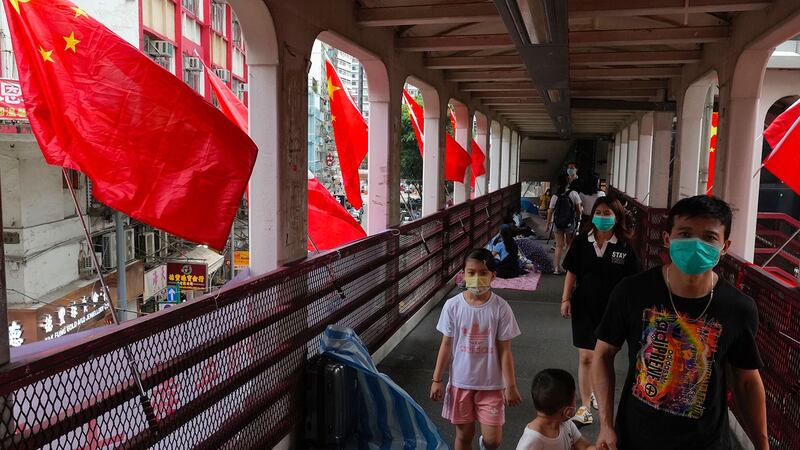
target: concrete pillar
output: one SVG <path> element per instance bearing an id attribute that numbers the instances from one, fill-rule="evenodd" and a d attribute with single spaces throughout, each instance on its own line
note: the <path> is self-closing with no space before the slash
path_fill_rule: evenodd
<path id="1" fill-rule="evenodd" d="M 0 329 L 0 367 L 8 363 L 10 359 L 9 333 L 8 329 L 9 325 L 7 314 L 7 289 L 5 273 L 5 263 L 4 242 L 0 240 L 0 324 L 2 324 L 2 329 Z M 8 418 L 0 417 L 0 432 L 7 422 Z M 0 232 L 3 227 L 2 212 L 2 201 L 0 201 Z M 5 406 L 6 398 L 0 398 L 0 408 Z"/>
<path id="2" fill-rule="evenodd" d="M 653 115 L 653 131 L 651 164 L 652 168 L 650 181 L 649 196 L 645 193 L 645 204 L 655 207 L 662 208 L 668 207 L 670 155 L 672 140 L 672 130 L 674 114 L 671 112 L 655 112 Z"/>
<path id="3" fill-rule="evenodd" d="M 627 193 L 627 164 L 629 144 L 629 136 L 630 128 L 626 127 L 622 132 L 618 172 L 618 189 Z"/>
<path id="4" fill-rule="evenodd" d="M 516 131 L 512 131 L 511 148 L 510 176 L 509 184 L 515 184 L 518 180 L 519 155 L 520 143 L 520 136 Z"/>
<path id="5" fill-rule="evenodd" d="M 619 162 L 621 150 L 621 145 L 622 133 L 618 131 L 615 136 L 614 146 L 613 153 L 613 158 L 611 161 L 609 180 L 607 181 L 610 186 L 619 187 Z"/>
<path id="6" fill-rule="evenodd" d="M 490 143 L 488 156 L 489 164 L 489 192 L 493 192 L 500 189 L 502 158 L 502 140 L 503 128 L 498 122 L 493 121 L 491 125 L 490 134 Z"/>
<path id="7" fill-rule="evenodd" d="M 510 174 L 511 150 L 510 151 L 511 139 L 511 131 L 508 127 L 503 127 L 501 157 L 500 187 L 503 188 L 509 186 Z"/>
<path id="8" fill-rule="evenodd" d="M 474 190 L 474 197 L 487 194 L 488 186 L 488 176 L 490 169 L 490 161 L 488 152 L 489 146 L 489 138 L 490 136 L 488 124 L 488 120 L 485 115 L 478 113 L 475 114 L 476 130 L 476 135 L 475 142 L 485 156 L 484 167 L 487 175 L 482 175 L 476 178 Z"/>
<path id="9" fill-rule="evenodd" d="M 678 131 L 679 138 L 678 153 L 679 164 L 678 181 L 678 198 L 690 197 L 698 194 L 698 185 L 700 165 L 700 155 L 703 148 L 702 140 L 705 114 L 704 107 L 710 85 L 709 81 L 701 80 L 690 86 L 686 91 L 679 116 Z"/>
<path id="10" fill-rule="evenodd" d="M 402 84 L 390 83 L 389 75 L 380 60 L 361 60 L 369 83 L 369 126 L 367 230 L 369 234 L 376 234 L 399 222 L 399 155 L 392 151 L 392 144 L 395 140 L 393 124 L 399 123 L 401 115 L 401 104 Z"/>
<path id="11" fill-rule="evenodd" d="M 456 142 L 460 144 L 467 152 L 471 154 L 470 143 L 472 139 L 472 118 L 469 109 L 464 105 L 457 102 L 453 102 L 456 121 L 455 138 Z M 459 204 L 469 200 L 469 195 L 471 180 L 471 167 L 468 167 L 465 173 L 465 178 L 462 183 L 454 182 L 453 204 Z"/>
<path id="12" fill-rule="evenodd" d="M 730 239 L 733 242 L 729 251 L 751 262 L 754 254 L 760 175 L 752 176 L 761 164 L 762 140 L 757 138 L 763 129 L 758 110 L 762 87 L 764 68 L 771 52 L 767 50 L 744 50 L 738 58 L 725 104 L 720 105 L 720 110 L 728 113 L 727 122 L 720 123 L 719 130 L 726 136 L 723 149 L 725 153 L 724 167 L 725 186 L 723 199 L 730 203 L 734 211 L 734 217 Z M 721 100 L 727 96 L 721 95 Z"/>
<path id="13" fill-rule="evenodd" d="M 435 89 L 421 89 L 424 105 L 424 130 L 423 181 L 423 199 L 422 212 L 423 216 L 432 215 L 444 207 L 443 187 L 444 179 L 444 141 L 443 127 L 440 127 L 440 117 L 446 117 L 446 104 L 440 105 L 438 94 Z"/>
<path id="14" fill-rule="evenodd" d="M 639 122 L 635 122 L 629 126 L 628 156 L 627 160 L 626 183 L 626 191 L 631 197 L 635 196 L 637 180 L 638 158 Z"/>
<path id="15" fill-rule="evenodd" d="M 650 190 L 650 185 L 652 162 L 653 134 L 653 113 L 649 112 L 642 117 L 639 123 L 638 155 L 637 160 L 637 170 L 635 195 L 637 199 L 646 205 L 647 203 L 645 198 Z"/>

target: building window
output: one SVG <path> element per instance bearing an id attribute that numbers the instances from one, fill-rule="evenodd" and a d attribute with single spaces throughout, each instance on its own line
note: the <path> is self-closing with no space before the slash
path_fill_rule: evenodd
<path id="1" fill-rule="evenodd" d="M 212 29 L 224 36 L 226 33 L 226 13 L 225 4 L 212 1 L 211 4 L 211 15 Z"/>
<path id="2" fill-rule="evenodd" d="M 199 6 L 200 4 L 199 0 L 182 0 L 181 2 L 184 9 L 189 12 L 195 16 L 199 18 L 200 17 L 199 10 Z"/>
<path id="3" fill-rule="evenodd" d="M 232 54 L 232 65 L 231 72 L 235 75 L 241 78 L 245 78 L 245 72 L 244 68 L 245 60 L 244 54 L 240 50 L 235 48 Z"/>
<path id="4" fill-rule="evenodd" d="M 174 45 L 169 42 L 152 38 L 149 34 L 144 34 L 144 52 L 157 64 L 163 67 L 170 72 L 174 74 L 175 72 L 174 55 Z"/>
<path id="5" fill-rule="evenodd" d="M 82 188 L 81 177 L 81 173 L 72 169 L 66 168 L 66 174 L 74 190 L 79 190 Z M 64 189 L 69 189 L 69 185 L 66 180 L 62 175 L 62 184 Z"/>
<path id="6" fill-rule="evenodd" d="M 183 13 L 182 17 L 183 35 L 192 41 L 197 44 L 201 44 L 201 31 L 200 24 L 193 18 L 187 14 Z"/>
<path id="7" fill-rule="evenodd" d="M 195 70 L 191 68 L 184 67 L 183 76 L 184 82 L 201 95 L 204 95 L 204 85 L 203 72 L 200 70 Z M 185 58 L 184 61 L 188 60 L 190 58 Z"/>
<path id="8" fill-rule="evenodd" d="M 237 18 L 234 16 L 232 23 L 232 40 L 234 46 L 243 47 L 243 36 L 241 26 Z"/>
<path id="9" fill-rule="evenodd" d="M 246 91 L 246 84 L 236 79 L 232 79 L 232 90 L 235 95 L 242 101 L 244 101 L 244 94 Z"/>

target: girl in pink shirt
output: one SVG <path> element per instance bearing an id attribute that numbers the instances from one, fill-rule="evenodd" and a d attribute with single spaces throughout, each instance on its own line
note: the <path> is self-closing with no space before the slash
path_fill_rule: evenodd
<path id="1" fill-rule="evenodd" d="M 480 445 L 482 449 L 493 450 L 499 448 L 502 438 L 502 429 L 505 419 L 505 403 L 515 406 L 521 403 L 521 397 L 517 387 L 510 341 L 521 333 L 509 304 L 489 289 L 495 277 L 495 259 L 487 249 L 474 249 L 466 258 L 464 272 L 467 291 L 448 300 L 443 308 L 437 327 L 443 335 L 433 376 L 430 397 L 434 402 L 444 398 L 443 416 L 456 426 L 455 450 L 471 450 L 475 432 L 475 421 L 479 421 L 481 428 Z M 443 383 L 442 373 L 449 367 L 449 378 L 446 388 Z"/>

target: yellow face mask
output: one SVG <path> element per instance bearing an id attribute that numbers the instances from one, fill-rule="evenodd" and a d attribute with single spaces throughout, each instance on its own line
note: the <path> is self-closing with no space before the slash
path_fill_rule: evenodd
<path id="1" fill-rule="evenodd" d="M 467 289 L 474 294 L 481 295 L 485 293 L 490 290 L 492 277 L 490 276 L 483 276 L 473 275 L 471 276 L 465 276 L 465 284 Z"/>

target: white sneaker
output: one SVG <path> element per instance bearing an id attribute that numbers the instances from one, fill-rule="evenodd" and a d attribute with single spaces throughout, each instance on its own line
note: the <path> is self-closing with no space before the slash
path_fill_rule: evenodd
<path id="1" fill-rule="evenodd" d="M 595 410 L 599 410 L 598 404 L 595 396 L 594 393 L 592 393 L 590 403 L 591 401 L 591 407 Z"/>
<path id="2" fill-rule="evenodd" d="M 482 434 L 479 438 L 479 449 L 482 450 L 486 450 L 486 449 L 483 442 L 484 440 Z"/>
<path id="3" fill-rule="evenodd" d="M 579 423 L 583 425 L 588 425 L 593 423 L 593 417 L 591 412 L 589 408 L 585 406 L 581 406 L 577 411 L 575 415 L 572 419 L 572 421 Z"/>

